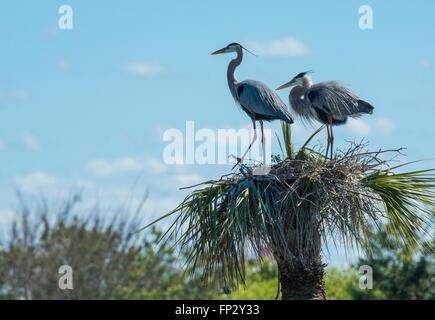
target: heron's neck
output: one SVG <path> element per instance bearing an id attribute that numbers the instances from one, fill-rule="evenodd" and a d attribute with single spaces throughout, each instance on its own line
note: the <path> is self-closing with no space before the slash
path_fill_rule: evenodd
<path id="1" fill-rule="evenodd" d="M 238 82 L 235 76 L 235 71 L 236 67 L 240 65 L 242 61 L 243 57 L 243 50 L 238 48 L 237 53 L 237 57 L 230 62 L 228 68 L 227 73 L 227 77 L 228 83 L 232 96 L 237 100 L 236 84 L 237 86 Z"/>
<path id="2" fill-rule="evenodd" d="M 303 86 L 296 86 L 290 91 L 289 100 L 290 104 L 292 108 L 293 108 L 295 112 L 301 115 L 307 115 L 309 112 L 310 103 L 309 102 L 306 98 L 306 94 L 309 89 L 309 87 Z"/>
<path id="3" fill-rule="evenodd" d="M 304 76 L 302 80 L 302 85 L 299 85 L 295 87 L 291 90 L 290 97 L 294 100 L 300 100 L 300 102 L 304 102 L 306 101 L 305 96 L 308 91 L 312 88 L 313 84 L 313 83 L 310 77 L 306 76 Z"/>
<path id="4" fill-rule="evenodd" d="M 312 87 L 313 83 L 311 78 L 307 76 L 304 76 L 302 80 L 303 86 L 303 88 L 307 91 Z"/>
<path id="5" fill-rule="evenodd" d="M 295 101 L 300 102 L 305 102 L 305 95 L 308 90 L 307 88 L 299 85 L 297 86 L 295 86 L 290 92 L 290 100 L 291 102 Z"/>

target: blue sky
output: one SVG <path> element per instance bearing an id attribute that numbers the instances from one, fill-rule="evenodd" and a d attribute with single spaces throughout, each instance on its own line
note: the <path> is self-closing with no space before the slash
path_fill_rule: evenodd
<path id="1" fill-rule="evenodd" d="M 196 128 L 242 128 L 250 125 L 250 120 L 237 110 L 226 84 L 226 69 L 231 55 L 210 56 L 210 52 L 221 48 L 231 42 L 239 42 L 258 53 L 259 58 L 247 54 L 237 73 L 238 79 L 258 79 L 275 88 L 299 72 L 314 69 L 313 81 L 339 80 L 375 106 L 375 114 L 335 129 L 336 145 L 346 146 L 344 140 L 366 137 L 374 148 L 407 147 L 407 157 L 401 161 L 434 158 L 435 116 L 435 29 L 433 22 L 434 1 L 221 1 L 217 2 L 199 1 L 18 1 L 3 0 L 0 6 L 0 157 L 0 223 L 9 221 L 15 204 L 14 189 L 19 187 L 27 196 L 44 195 L 54 198 L 65 195 L 73 187 L 86 188 L 89 203 L 97 198 L 115 205 L 131 195 L 138 198 L 146 188 L 150 193 L 146 220 L 158 216 L 176 205 L 186 194 L 177 188 L 222 175 L 229 166 L 166 166 L 161 156 L 167 143 L 162 141 L 162 134 L 168 127 L 184 130 L 186 120 L 194 120 Z M 374 30 L 360 30 L 358 8 L 365 4 L 373 6 Z M 58 8 L 66 3 L 73 8 L 74 30 L 60 30 Z M 295 125 L 295 141 L 300 144 L 312 130 Z M 435 167 L 434 159 L 417 166 Z M 288 104 L 288 91 L 284 90 L 279 95 Z M 279 123 L 271 123 L 266 126 L 279 132 Z M 271 150 L 279 152 L 275 139 Z M 318 141 L 325 142 L 325 135 L 320 135 Z"/>

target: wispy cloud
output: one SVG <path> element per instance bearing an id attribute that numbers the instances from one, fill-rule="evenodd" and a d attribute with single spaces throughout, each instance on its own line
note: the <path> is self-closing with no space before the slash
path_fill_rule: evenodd
<path id="1" fill-rule="evenodd" d="M 363 119 L 355 119 L 349 118 L 347 125 L 347 129 L 353 134 L 358 136 L 377 135 L 390 135 L 394 130 L 396 126 L 392 119 L 383 117 L 379 117 L 370 122 Z"/>
<path id="2" fill-rule="evenodd" d="M 27 91 L 23 89 L 12 90 L 11 95 L 12 97 L 21 100 L 25 100 L 29 99 L 30 95 L 31 94 Z"/>
<path id="3" fill-rule="evenodd" d="M 154 77 L 160 74 L 165 70 L 163 66 L 158 62 L 134 62 L 127 65 L 126 70 L 129 73 L 133 75 L 143 77 L 147 77 L 149 78 Z"/>
<path id="4" fill-rule="evenodd" d="M 6 147 L 6 146 L 2 139 L 0 139 L 0 151 L 5 149 Z"/>
<path id="5" fill-rule="evenodd" d="M 99 159 L 90 161 L 87 166 L 90 171 L 95 175 L 101 177 L 107 177 L 119 174 L 133 172 L 139 172 L 145 170 L 155 173 L 162 173 L 166 171 L 166 165 L 165 165 L 156 159 L 152 158 L 149 158 L 145 160 L 129 157 L 123 157 L 123 158 L 112 160 Z"/>
<path id="6" fill-rule="evenodd" d="M 107 177 L 116 174 L 139 171 L 144 167 L 138 160 L 131 158 L 125 158 L 119 159 L 111 161 L 105 160 L 93 160 L 88 163 L 88 168 L 92 171 L 94 175 L 103 177 Z"/>
<path id="7" fill-rule="evenodd" d="M 273 40 L 268 42 L 250 41 L 247 42 L 247 46 L 255 53 L 261 56 L 268 57 L 300 57 L 308 55 L 310 51 L 306 45 L 300 41 L 290 36 L 281 39 Z"/>
<path id="8" fill-rule="evenodd" d="M 63 69 L 67 69 L 68 67 L 68 62 L 64 60 L 61 60 L 56 63 L 56 64 L 58 68 Z"/>
<path id="9" fill-rule="evenodd" d="M 396 126 L 396 125 L 392 119 L 388 118 L 379 118 L 377 119 L 376 120 L 376 130 L 379 130 L 379 132 L 385 135 L 387 135 L 391 134 L 394 130 Z"/>
<path id="10" fill-rule="evenodd" d="M 427 59 L 423 58 L 425 59 L 421 59 L 420 62 L 420 64 L 425 67 L 428 68 L 432 66 L 431 62 Z"/>
<path id="11" fill-rule="evenodd" d="M 152 172 L 160 174 L 161 173 L 163 173 L 167 171 L 167 167 L 165 164 L 158 160 L 154 158 L 148 158 L 145 162 L 145 167 L 151 170 L 152 170 Z"/>
<path id="12" fill-rule="evenodd" d="M 38 151 L 41 149 L 41 145 L 37 137 L 33 134 L 29 132 L 25 132 L 23 133 L 24 143 L 26 148 L 31 151 Z"/>
<path id="13" fill-rule="evenodd" d="M 186 194 L 177 190 L 178 188 L 192 186 L 204 180 L 198 173 L 190 171 L 186 168 L 182 169 L 178 166 L 168 166 L 159 160 L 147 155 L 134 157 L 123 157 L 111 160 L 104 159 L 89 161 L 84 171 L 72 177 L 55 176 L 47 173 L 42 170 L 37 170 L 31 174 L 17 176 L 12 179 L 13 184 L 25 195 L 43 195 L 49 200 L 69 196 L 72 186 L 84 192 L 86 196 L 81 204 L 85 208 L 90 208 L 95 205 L 95 193 L 100 204 L 114 208 L 125 202 L 129 206 L 135 209 L 143 199 L 149 186 L 151 194 L 145 203 L 143 210 L 148 214 L 144 218 L 147 222 L 171 210 L 178 205 Z M 1 210 L 5 208 L 0 207 L 0 221 L 2 218 Z"/>
<path id="14" fill-rule="evenodd" d="M 197 174 L 177 174 L 179 175 L 174 175 L 172 178 L 177 186 L 180 187 L 184 187 L 193 185 L 201 182 L 202 180 L 201 176 Z"/>
<path id="15" fill-rule="evenodd" d="M 359 136 L 365 136 L 369 135 L 372 131 L 371 127 L 365 120 L 361 119 L 357 119 L 349 118 L 347 125 L 347 129 L 353 134 Z"/>
<path id="16" fill-rule="evenodd" d="M 56 178 L 47 174 L 47 173 L 40 171 L 36 172 L 28 175 L 15 177 L 13 180 L 16 186 L 21 190 L 25 192 L 34 192 L 41 187 L 45 186 L 52 185 L 56 182 Z"/>

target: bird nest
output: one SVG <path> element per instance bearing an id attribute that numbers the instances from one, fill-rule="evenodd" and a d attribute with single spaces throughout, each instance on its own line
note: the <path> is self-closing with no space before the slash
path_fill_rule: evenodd
<path id="1" fill-rule="evenodd" d="M 241 165 L 237 171 L 223 176 L 218 180 L 211 180 L 198 185 L 175 210 L 164 217 L 176 214 L 175 220 L 167 232 L 176 236 L 182 247 L 187 247 L 191 253 L 187 260 L 188 269 L 194 272 L 200 270 L 205 279 L 218 277 L 230 286 L 244 279 L 244 263 L 247 253 L 262 257 L 266 247 L 277 258 L 308 266 L 313 259 L 320 256 L 321 244 L 339 243 L 347 247 L 368 249 L 368 232 L 371 225 L 383 222 L 383 218 L 394 226 L 393 230 L 398 239 L 405 238 L 408 245 L 414 245 L 418 240 L 416 233 L 428 221 L 423 218 L 426 214 L 433 215 L 433 211 L 424 206 L 416 206 L 415 203 L 427 203 L 434 207 L 434 192 L 420 187 L 433 178 L 422 172 L 412 172 L 404 174 L 394 174 L 390 162 L 401 150 L 379 150 L 375 152 L 366 151 L 366 144 L 353 144 L 344 152 L 337 151 L 335 160 L 325 160 L 316 151 L 301 149 L 293 159 L 277 160 L 267 175 L 255 175 L 252 166 Z M 382 160 L 384 154 L 390 154 L 389 160 Z"/>

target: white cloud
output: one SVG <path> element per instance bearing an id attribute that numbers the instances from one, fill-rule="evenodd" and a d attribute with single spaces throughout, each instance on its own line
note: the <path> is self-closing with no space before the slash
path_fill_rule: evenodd
<path id="1" fill-rule="evenodd" d="M 155 173 L 163 173 L 167 171 L 167 167 L 165 164 L 154 158 L 150 158 L 145 161 L 145 167 Z"/>
<path id="2" fill-rule="evenodd" d="M 57 65 L 57 67 L 61 69 L 65 69 L 68 68 L 68 64 L 65 60 L 62 60 L 58 61 L 56 65 Z"/>
<path id="3" fill-rule="evenodd" d="M 165 71 L 163 67 L 160 63 L 156 62 L 134 62 L 127 65 L 126 70 L 129 73 L 133 75 L 150 78 L 158 75 Z"/>
<path id="4" fill-rule="evenodd" d="M 88 162 L 86 170 L 71 177 L 54 176 L 40 170 L 27 175 L 17 176 L 12 179 L 13 184 L 26 195 L 44 195 L 49 201 L 68 197 L 72 190 L 82 190 L 84 198 L 77 212 L 84 212 L 93 208 L 97 201 L 103 208 L 112 208 L 116 209 L 124 205 L 134 211 L 149 190 L 150 194 L 143 207 L 143 219 L 148 222 L 173 209 L 181 202 L 187 192 L 179 191 L 178 188 L 191 186 L 205 180 L 195 172 L 189 172 L 185 167 L 181 172 L 179 166 L 167 166 L 158 159 L 148 156 L 141 157 L 121 157 L 113 160 L 101 159 Z M 0 206 L 0 224 L 7 215 L 2 213 L 2 209 Z M 95 175 L 89 175 L 90 171 Z"/>
<path id="5" fill-rule="evenodd" d="M 298 57 L 305 56 L 309 54 L 309 50 L 307 46 L 303 43 L 296 39 L 290 36 L 288 36 L 282 39 L 275 40 L 268 42 L 248 41 L 247 44 L 252 51 L 257 54 L 264 57 L 268 56 L 289 57 Z"/>
<path id="6" fill-rule="evenodd" d="M 371 133 L 372 129 L 370 125 L 366 123 L 363 119 L 357 119 L 349 118 L 347 124 L 347 128 L 351 133 L 356 135 L 359 136 L 365 136 Z"/>
<path id="7" fill-rule="evenodd" d="M 76 186 L 79 188 L 87 190 L 95 190 L 97 187 L 97 185 L 92 181 L 85 179 L 79 179 L 79 180 L 75 182 L 75 186 Z"/>
<path id="8" fill-rule="evenodd" d="M 111 161 L 103 160 L 93 160 L 88 163 L 88 167 L 95 175 L 105 177 L 110 176 L 116 174 L 135 171 L 140 171 L 143 167 L 141 163 L 137 159 L 129 158 L 124 158 Z"/>
<path id="9" fill-rule="evenodd" d="M 107 176 L 111 175 L 113 171 L 113 167 L 112 166 L 108 161 L 104 160 L 93 160 L 89 162 L 88 161 L 87 168 L 91 170 L 94 175 L 101 176 Z"/>
<path id="10" fill-rule="evenodd" d="M 172 178 L 175 183 L 176 186 L 179 187 L 186 187 L 194 185 L 200 183 L 202 180 L 201 176 L 197 174 L 177 174 L 179 175 L 174 175 Z"/>
<path id="11" fill-rule="evenodd" d="M 427 59 L 421 59 L 420 62 L 421 65 L 427 68 L 428 68 L 432 66 L 431 62 Z"/>
<path id="12" fill-rule="evenodd" d="M 365 136 L 373 134 L 380 135 L 388 135 L 392 133 L 396 126 L 393 120 L 389 118 L 379 117 L 380 118 L 371 119 L 371 121 L 369 122 L 363 119 L 357 119 L 349 118 L 347 125 L 347 129 L 352 133 L 358 136 Z"/>
<path id="13" fill-rule="evenodd" d="M 14 178 L 13 180 L 16 186 L 21 190 L 25 192 L 33 192 L 37 190 L 41 187 L 52 185 L 56 182 L 56 178 L 45 173 L 46 172 L 39 171 L 25 176 L 19 176 Z"/>
<path id="14" fill-rule="evenodd" d="M 4 144 L 3 140 L 0 139 L 0 151 L 5 149 L 6 147 L 5 142 Z"/>
<path id="15" fill-rule="evenodd" d="M 391 134 L 395 128 L 396 126 L 393 120 L 389 118 L 379 118 L 376 120 L 377 130 L 381 133 L 385 135 Z"/>
<path id="16" fill-rule="evenodd" d="M 23 135 L 25 147 L 29 150 L 34 151 L 38 151 L 41 149 L 41 145 L 37 137 L 33 134 L 29 132 L 24 132 Z"/>
<path id="17" fill-rule="evenodd" d="M 162 173 L 166 171 L 166 166 L 158 160 L 151 157 L 145 160 L 141 160 L 137 158 L 125 157 L 120 159 L 110 160 L 106 160 L 102 159 L 90 161 L 87 166 L 92 172 L 94 175 L 102 177 L 107 177 L 119 174 L 131 172 L 139 172 L 145 170 L 147 170 L 152 173 Z"/>

